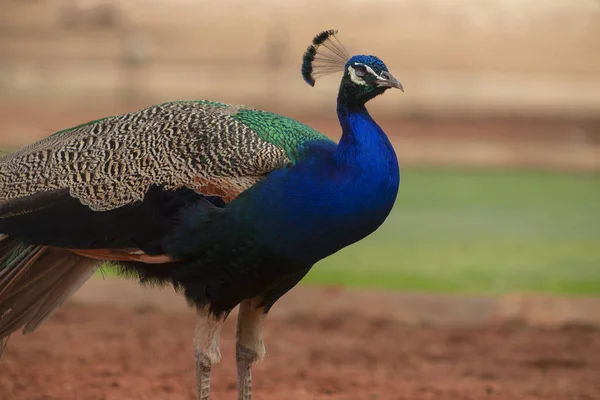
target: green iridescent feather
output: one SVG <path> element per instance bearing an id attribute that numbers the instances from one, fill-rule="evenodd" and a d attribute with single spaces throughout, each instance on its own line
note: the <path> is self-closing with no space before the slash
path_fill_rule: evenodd
<path id="1" fill-rule="evenodd" d="M 247 126 L 251 129 L 262 139 L 283 149 L 293 163 L 300 155 L 303 143 L 314 141 L 331 141 L 329 138 L 317 131 L 293 119 L 275 114 L 270 112 L 250 109 L 240 109 L 233 117 Z"/>

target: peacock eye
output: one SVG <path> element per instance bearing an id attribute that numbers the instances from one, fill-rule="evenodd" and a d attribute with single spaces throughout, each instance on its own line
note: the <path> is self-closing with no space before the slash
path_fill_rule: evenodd
<path id="1" fill-rule="evenodd" d="M 367 72 L 367 70 L 365 66 L 360 64 L 356 64 L 354 67 L 356 75 L 361 78 L 365 76 Z"/>

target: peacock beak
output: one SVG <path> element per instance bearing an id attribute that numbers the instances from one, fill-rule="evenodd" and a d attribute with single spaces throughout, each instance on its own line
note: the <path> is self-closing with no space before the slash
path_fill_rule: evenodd
<path id="1" fill-rule="evenodd" d="M 380 75 L 382 79 L 378 79 L 375 81 L 378 87 L 382 87 L 395 88 L 400 89 L 403 93 L 404 91 L 402 84 L 388 72 L 387 71 L 383 71 Z"/>

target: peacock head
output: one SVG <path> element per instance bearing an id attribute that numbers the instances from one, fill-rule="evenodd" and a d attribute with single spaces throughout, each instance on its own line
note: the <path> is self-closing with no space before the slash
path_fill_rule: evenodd
<path id="1" fill-rule="evenodd" d="M 339 100 L 349 104 L 363 104 L 393 87 L 404 91 L 400 82 L 392 76 L 384 62 L 376 56 L 368 55 L 356 55 L 351 57 L 336 36 L 337 30 L 329 30 L 320 33 L 314 37 L 313 41 L 304 54 L 302 68 L 302 74 L 305 81 L 313 87 L 316 79 L 321 76 L 340 71 L 344 72 L 340 85 Z"/>

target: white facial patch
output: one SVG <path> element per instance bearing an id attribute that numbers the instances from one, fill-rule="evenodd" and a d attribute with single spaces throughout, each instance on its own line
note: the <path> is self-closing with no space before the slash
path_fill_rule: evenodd
<path id="1" fill-rule="evenodd" d="M 356 71 L 352 66 L 348 66 L 348 69 L 349 75 L 351 79 L 355 84 L 362 85 L 367 85 L 366 81 L 358 76 L 356 73 Z M 369 66 L 361 63 L 355 63 L 358 65 L 362 65 L 366 68 L 367 72 L 371 74 L 380 80 L 384 80 L 386 79 L 379 75 Z"/>
<path id="2" fill-rule="evenodd" d="M 351 79 L 355 84 L 362 85 L 366 86 L 367 84 L 362 78 L 358 77 L 355 70 L 352 66 L 348 66 L 348 69 L 349 75 Z"/>
<path id="3" fill-rule="evenodd" d="M 368 72 L 375 76 L 376 78 L 381 80 L 385 80 L 386 79 L 376 73 L 370 66 L 362 64 L 366 67 L 367 71 Z"/>

